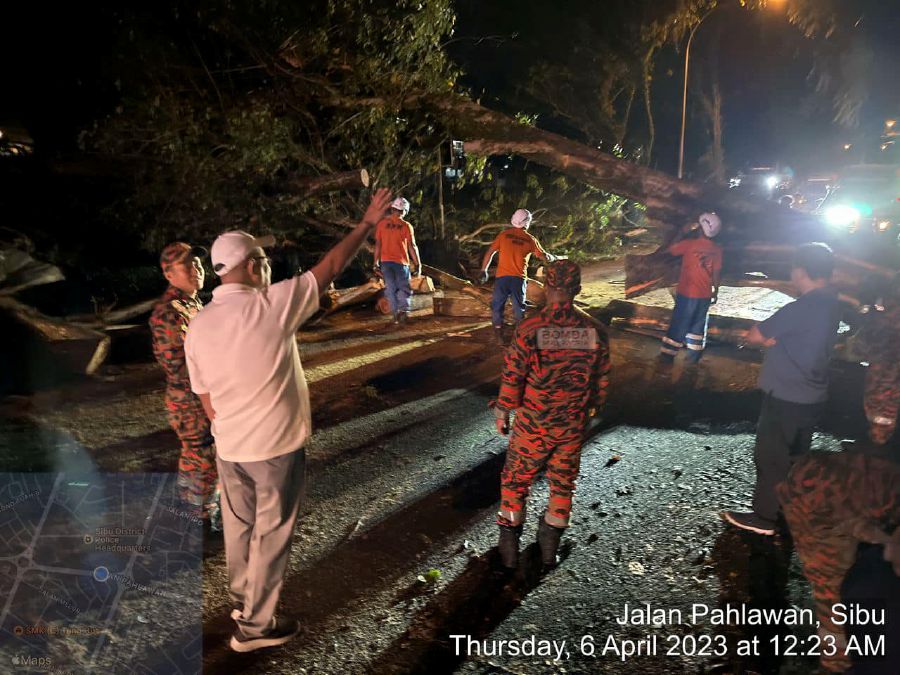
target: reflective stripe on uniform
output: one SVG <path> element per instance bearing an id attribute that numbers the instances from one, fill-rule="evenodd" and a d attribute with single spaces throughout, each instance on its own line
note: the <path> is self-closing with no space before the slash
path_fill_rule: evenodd
<path id="1" fill-rule="evenodd" d="M 544 516 L 544 519 L 546 523 L 554 527 L 561 528 L 567 528 L 569 525 L 569 517 L 561 517 L 553 514 L 548 511 Z"/>
<path id="2" fill-rule="evenodd" d="M 525 511 L 524 508 L 518 511 L 508 510 L 502 510 L 498 511 L 498 519 L 509 523 L 513 526 L 517 526 L 523 523 L 525 519 Z"/>
<path id="3" fill-rule="evenodd" d="M 886 417 L 876 416 L 869 419 L 870 423 L 877 425 L 884 426 L 895 426 L 895 420 Z"/>

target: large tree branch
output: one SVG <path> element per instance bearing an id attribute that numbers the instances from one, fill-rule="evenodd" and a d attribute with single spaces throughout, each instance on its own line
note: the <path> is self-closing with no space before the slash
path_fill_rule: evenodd
<path id="1" fill-rule="evenodd" d="M 317 176 L 301 176 L 292 178 L 287 181 L 292 190 L 292 198 L 298 200 L 305 200 L 317 195 L 344 190 L 356 190 L 370 187 L 370 176 L 365 168 L 355 170 Z"/>

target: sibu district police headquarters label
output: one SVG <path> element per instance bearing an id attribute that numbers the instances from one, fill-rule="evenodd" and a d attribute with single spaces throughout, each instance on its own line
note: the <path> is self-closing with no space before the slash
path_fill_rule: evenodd
<path id="1" fill-rule="evenodd" d="M 870 609 L 854 604 L 834 604 L 831 611 L 838 627 L 865 626 L 876 629 L 874 635 L 848 638 L 822 631 L 811 608 L 760 609 L 741 604 L 727 604 L 719 608 L 696 602 L 687 609 L 665 608 L 646 603 L 639 605 L 624 604 L 614 622 L 622 629 L 642 628 L 651 631 L 640 637 L 622 636 L 621 630 L 581 635 L 565 639 L 548 639 L 533 635 L 510 639 L 480 639 L 464 634 L 448 635 L 456 656 L 473 657 L 533 657 L 562 661 L 580 657 L 612 659 L 624 662 L 641 657 L 694 657 L 755 656 L 770 654 L 787 657 L 878 657 L 886 654 L 885 636 L 878 632 L 887 622 L 886 609 Z M 729 642 L 715 628 L 766 626 L 781 630 L 766 638 L 756 636 Z M 712 630 L 690 634 L 660 633 L 660 629 L 688 626 Z"/>

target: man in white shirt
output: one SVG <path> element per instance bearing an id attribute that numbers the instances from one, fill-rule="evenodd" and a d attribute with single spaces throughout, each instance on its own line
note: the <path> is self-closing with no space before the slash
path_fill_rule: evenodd
<path id="1" fill-rule="evenodd" d="M 272 285 L 269 259 L 263 249 L 275 243 L 271 236 L 256 238 L 242 231 L 225 232 L 211 246 L 211 263 L 222 284 L 213 291 L 213 299 L 192 321 L 184 343 L 192 388 L 206 409 L 217 445 L 217 463 L 221 483 L 223 524 L 232 611 L 237 627 L 229 643 L 233 651 L 246 652 L 287 642 L 301 630 L 298 621 L 275 616 L 289 556 L 291 541 L 305 485 L 305 453 L 303 446 L 312 431 L 309 397 L 295 336 L 299 326 L 319 309 L 319 296 L 351 260 L 388 207 L 391 197 L 388 189 L 377 190 L 361 222 L 312 269 L 301 275 Z"/>

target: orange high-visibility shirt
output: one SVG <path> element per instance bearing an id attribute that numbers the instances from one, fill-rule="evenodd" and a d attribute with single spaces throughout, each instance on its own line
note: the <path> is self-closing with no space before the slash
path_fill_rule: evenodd
<path id="1" fill-rule="evenodd" d="M 547 255 L 544 250 L 536 239 L 522 228 L 509 227 L 498 235 L 490 246 L 490 251 L 498 251 L 498 264 L 496 277 L 511 276 L 525 277 L 529 258 L 531 254 Z"/>
<path id="2" fill-rule="evenodd" d="M 405 265 L 410 265 L 410 258 L 409 251 L 411 246 L 415 245 L 413 226 L 398 215 L 391 215 L 381 220 L 376 226 L 375 237 L 380 246 L 380 262 L 393 262 Z"/>
<path id="3" fill-rule="evenodd" d="M 688 298 L 698 298 L 703 299 L 712 297 L 714 277 L 721 271 L 723 262 L 723 254 L 722 247 L 709 239 L 704 237 L 696 239 L 687 239 L 677 242 L 669 247 L 668 252 L 673 255 L 682 257 L 680 276 L 677 288 L 677 293 Z"/>

